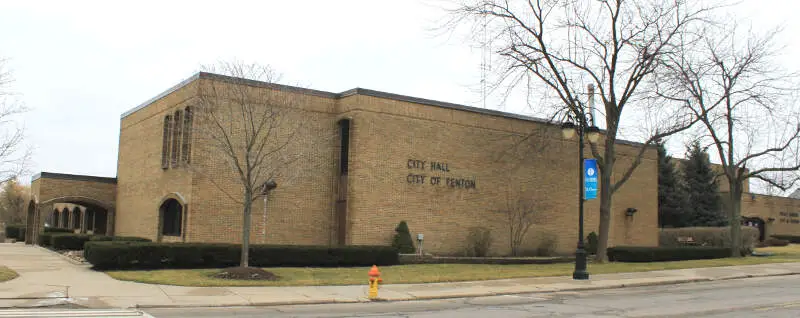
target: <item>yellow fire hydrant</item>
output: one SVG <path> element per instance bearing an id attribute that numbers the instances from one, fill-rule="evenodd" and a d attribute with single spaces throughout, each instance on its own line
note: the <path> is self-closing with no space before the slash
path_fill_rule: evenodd
<path id="1" fill-rule="evenodd" d="M 370 278 L 369 279 L 369 296 L 368 294 L 369 299 L 373 300 L 378 298 L 378 285 L 382 280 L 381 275 L 377 267 L 374 264 L 368 274 Z"/>

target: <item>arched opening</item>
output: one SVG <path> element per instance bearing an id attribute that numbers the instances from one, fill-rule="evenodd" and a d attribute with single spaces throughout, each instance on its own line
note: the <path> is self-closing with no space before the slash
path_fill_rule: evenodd
<path id="1" fill-rule="evenodd" d="M 69 224 L 69 218 L 70 212 L 68 208 L 66 207 L 64 207 L 61 212 L 61 219 L 58 227 L 63 228 L 67 228 Z"/>
<path id="2" fill-rule="evenodd" d="M 28 207 L 26 221 L 26 225 L 25 244 L 33 244 L 33 238 L 37 235 L 38 231 L 36 224 L 36 204 L 34 201 L 30 201 Z"/>
<path id="3" fill-rule="evenodd" d="M 69 228 L 76 229 L 80 229 L 81 227 L 81 211 L 80 207 L 75 207 L 73 208 L 71 218 L 71 227 Z"/>
<path id="4" fill-rule="evenodd" d="M 50 214 L 50 217 L 48 218 L 46 226 L 49 227 L 57 227 L 58 219 L 59 221 L 60 214 L 58 209 L 54 209 Z"/>
<path id="5" fill-rule="evenodd" d="M 754 227 L 758 229 L 759 233 L 759 241 L 764 241 L 765 239 L 765 222 L 763 219 L 756 217 L 743 217 L 742 220 L 742 225 L 744 225 Z"/>
<path id="6" fill-rule="evenodd" d="M 183 207 L 178 200 L 170 198 L 164 201 L 159 208 L 159 222 L 160 226 L 159 230 L 159 234 L 163 236 L 181 236 L 182 230 Z"/>

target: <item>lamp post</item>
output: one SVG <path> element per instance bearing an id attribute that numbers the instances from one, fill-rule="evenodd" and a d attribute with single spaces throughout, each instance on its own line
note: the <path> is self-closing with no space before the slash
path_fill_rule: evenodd
<path id="1" fill-rule="evenodd" d="M 262 185 L 262 195 L 264 196 L 263 200 L 264 206 L 263 220 L 262 237 L 262 243 L 266 243 L 266 237 L 267 215 L 267 197 L 270 191 L 276 188 L 278 183 L 271 179 L 267 181 Z"/>
<path id="2" fill-rule="evenodd" d="M 584 242 L 584 203 L 585 199 L 584 188 L 584 135 L 588 139 L 590 143 L 595 143 L 599 138 L 599 129 L 593 124 L 594 120 L 587 120 L 587 115 L 583 106 L 579 104 L 575 110 L 570 112 L 567 116 L 567 120 L 562 125 L 562 134 L 565 139 L 572 139 L 577 131 L 578 136 L 579 152 L 578 160 L 579 178 L 578 182 L 579 188 L 579 194 L 578 198 L 579 202 L 578 241 L 575 256 L 575 268 L 573 274 L 573 279 L 578 280 L 585 280 L 589 278 L 589 274 L 587 271 L 587 255 Z M 590 95 L 593 90 L 590 85 Z M 589 125 L 590 121 L 592 125 Z"/>

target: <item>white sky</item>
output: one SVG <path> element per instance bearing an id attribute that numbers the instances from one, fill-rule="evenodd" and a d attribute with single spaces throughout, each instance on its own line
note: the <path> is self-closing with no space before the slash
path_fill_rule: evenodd
<path id="1" fill-rule="evenodd" d="M 272 65 L 292 81 L 314 89 L 336 92 L 359 87 L 480 107 L 480 94 L 473 90 L 480 78 L 480 53 L 458 38 L 441 37 L 431 30 L 445 14 L 433 2 L 423 0 L 247 1 L 38 1 L 0 1 L 0 57 L 6 57 L 16 80 L 13 88 L 31 110 L 22 117 L 27 130 L 27 142 L 35 148 L 30 174 L 42 171 L 115 177 L 120 115 L 196 72 L 200 65 L 233 59 Z M 790 0 L 745 0 L 735 11 L 741 23 L 751 23 L 759 29 L 782 24 L 786 27 L 782 40 L 788 47 L 785 64 L 796 69 L 799 64 L 789 57 L 798 55 L 796 34 L 800 34 L 800 23 L 794 21 L 800 4 Z M 524 106 L 507 105 L 502 110 L 536 115 Z M 677 141 L 669 146 L 679 157 L 684 150 Z M 487 108 L 499 108 L 490 102 Z"/>

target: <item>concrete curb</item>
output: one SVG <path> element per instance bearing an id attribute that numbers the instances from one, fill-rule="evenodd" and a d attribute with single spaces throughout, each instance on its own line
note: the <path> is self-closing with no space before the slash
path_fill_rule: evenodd
<path id="1" fill-rule="evenodd" d="M 566 288 L 547 289 L 546 287 L 542 287 L 524 291 L 502 292 L 487 292 L 467 293 L 455 295 L 427 296 L 413 296 L 406 298 L 401 298 L 370 300 L 366 298 L 360 298 L 356 300 L 313 300 L 270 302 L 260 302 L 244 304 L 239 304 L 189 305 L 137 305 L 132 308 L 204 308 L 227 307 L 246 307 L 251 306 L 262 307 L 296 305 L 311 305 L 332 304 L 355 303 L 386 302 L 415 301 L 481 297 L 509 295 L 550 293 L 555 292 L 585 291 L 637 287 L 672 285 L 690 283 L 731 280 L 739 279 L 780 276 L 800 275 L 800 272 L 791 272 L 789 273 L 765 274 L 757 274 L 735 275 L 726 277 L 714 278 L 679 278 L 675 280 L 633 283 L 619 283 L 600 286 L 586 286 Z"/>

